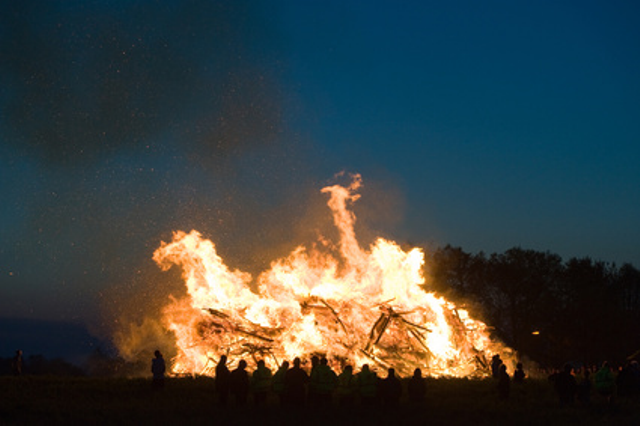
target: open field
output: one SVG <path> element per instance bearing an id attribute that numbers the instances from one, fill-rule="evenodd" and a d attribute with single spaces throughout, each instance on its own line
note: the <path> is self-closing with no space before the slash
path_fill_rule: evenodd
<path id="1" fill-rule="evenodd" d="M 498 399 L 493 380 L 428 379 L 428 392 L 424 405 L 416 406 L 403 399 L 398 407 L 391 409 L 381 406 L 363 407 L 358 404 L 349 409 L 334 405 L 328 408 L 308 407 L 293 412 L 279 406 L 273 395 L 265 407 L 254 407 L 251 398 L 245 407 L 238 407 L 231 403 L 229 407 L 221 408 L 215 404 L 214 381 L 209 378 L 194 378 L 168 379 L 164 389 L 154 390 L 147 379 L 123 379 L 39 377 L 0 377 L 0 424 L 179 424 L 188 425 L 211 424 L 248 424 L 257 425 L 296 424 L 300 425 L 363 424 L 407 425 L 411 424 L 446 425 L 459 424 L 490 425 L 510 424 L 517 425 L 577 424 L 598 425 L 640 425 L 640 397 L 617 399 L 611 407 L 594 395 L 591 406 L 559 407 L 552 386 L 546 380 L 532 380 L 520 386 L 513 384 L 510 398 L 506 402 Z"/>

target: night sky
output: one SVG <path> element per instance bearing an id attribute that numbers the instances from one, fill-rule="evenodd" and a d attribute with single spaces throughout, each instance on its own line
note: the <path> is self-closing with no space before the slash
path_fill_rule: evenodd
<path id="1" fill-rule="evenodd" d="M 331 220 L 320 188 L 336 182 L 337 172 L 361 173 L 365 184 L 355 209 L 363 241 L 377 234 L 404 243 L 435 247 L 450 244 L 471 252 L 501 252 L 515 246 L 576 257 L 640 266 L 640 118 L 640 4 L 632 1 L 261 1 L 2 1 L 0 17 L 0 261 L 0 317 L 64 320 L 108 327 L 127 307 L 143 299 L 162 299 L 176 288 L 176 275 L 161 273 L 151 260 L 152 252 L 175 231 L 196 229 L 215 242 L 230 266 L 256 273 L 301 242 L 308 241 Z"/>

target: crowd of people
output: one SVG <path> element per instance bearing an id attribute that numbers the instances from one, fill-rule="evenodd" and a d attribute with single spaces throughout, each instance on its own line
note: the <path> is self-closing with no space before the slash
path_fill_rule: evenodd
<path id="1" fill-rule="evenodd" d="M 352 366 L 347 365 L 339 375 L 330 367 L 327 359 L 315 356 L 311 358 L 311 367 L 309 373 L 304 369 L 300 358 L 295 358 L 291 365 L 285 360 L 273 374 L 263 360 L 258 361 L 256 369 L 250 374 L 247 370 L 247 362 L 241 359 L 234 370 L 229 370 L 226 356 L 222 355 L 215 369 L 215 388 L 220 405 L 227 405 L 232 398 L 237 405 L 246 405 L 250 392 L 253 396 L 254 405 L 265 405 L 269 392 L 273 392 L 280 404 L 290 406 L 301 406 L 308 403 L 322 405 L 332 404 L 335 398 L 338 404 L 346 406 L 355 404 L 357 398 L 363 404 L 372 405 L 378 402 L 388 406 L 398 405 L 403 392 L 403 387 L 393 368 L 388 369 L 386 377 L 381 378 L 365 364 L 358 373 L 354 373 Z M 408 385 L 409 399 L 417 403 L 423 400 L 426 392 L 426 385 L 420 369 L 416 369 Z"/>
<path id="2" fill-rule="evenodd" d="M 633 360 L 615 371 L 609 363 L 605 361 L 599 366 L 575 366 L 570 363 L 565 364 L 562 370 L 552 372 L 548 378 L 557 393 L 560 406 L 569 406 L 577 403 L 587 406 L 591 404 L 591 397 L 594 393 L 609 404 L 613 403 L 615 396 L 625 397 L 629 396 L 640 395 L 640 367 L 637 361 Z"/>
<path id="3" fill-rule="evenodd" d="M 235 405 L 246 405 L 251 393 L 255 405 L 265 405 L 268 394 L 273 393 L 280 404 L 288 406 L 302 406 L 306 404 L 330 405 L 335 401 L 342 406 L 349 406 L 358 401 L 363 405 L 383 404 L 390 407 L 398 405 L 403 392 L 403 385 L 392 367 L 387 370 L 386 377 L 382 378 L 365 363 L 357 374 L 351 365 L 346 365 L 340 374 L 333 371 L 325 357 L 312 357 L 309 373 L 304 369 L 300 358 L 294 358 L 292 365 L 285 360 L 273 374 L 263 359 L 259 360 L 254 371 L 249 373 L 246 360 L 240 360 L 236 368 L 231 371 L 227 365 L 227 355 L 222 355 L 215 369 L 215 388 L 219 404 L 225 407 L 232 399 Z M 615 373 L 607 361 L 598 368 L 575 367 L 567 363 L 562 370 L 554 372 L 547 377 L 557 393 L 560 406 L 568 406 L 578 402 L 585 405 L 590 405 L 592 389 L 610 404 L 615 395 L 625 396 L 640 395 L 640 368 L 637 361 L 632 361 Z M 498 397 L 503 400 L 510 399 L 511 383 L 522 384 L 527 376 L 521 363 L 517 363 L 512 376 L 497 353 L 492 359 L 490 366 Z M 427 388 L 421 369 L 417 368 L 407 384 L 408 401 L 417 405 L 424 402 Z M 165 364 L 160 352 L 156 351 L 152 364 L 153 382 L 155 387 L 162 387 L 164 382 Z"/>
<path id="4" fill-rule="evenodd" d="M 589 367 L 585 365 L 575 366 L 570 363 L 565 364 L 562 369 L 553 371 L 547 378 L 556 392 L 560 406 L 570 406 L 577 402 L 586 406 L 590 405 L 592 392 L 596 394 L 608 403 L 612 404 L 614 396 L 627 396 L 640 395 L 640 367 L 637 361 L 631 360 L 624 366 L 620 368 L 616 373 L 609 363 L 605 361 L 599 366 Z M 492 374 L 497 382 L 497 391 L 502 399 L 508 399 L 510 392 L 511 382 L 522 383 L 526 376 L 522 363 L 518 363 L 512 378 L 507 374 L 506 367 L 497 354 L 492 357 L 491 368 Z"/>

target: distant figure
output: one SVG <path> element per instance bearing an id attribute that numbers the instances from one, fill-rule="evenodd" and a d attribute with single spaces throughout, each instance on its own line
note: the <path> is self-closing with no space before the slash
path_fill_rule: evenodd
<path id="1" fill-rule="evenodd" d="M 380 382 L 380 391 L 383 404 L 388 407 L 397 407 L 399 403 L 400 398 L 402 394 L 402 385 L 399 379 L 395 375 L 395 371 L 393 368 L 389 368 L 387 377 Z"/>
<path id="2" fill-rule="evenodd" d="M 491 365 L 492 376 L 497 379 L 499 378 L 500 372 L 500 366 L 504 363 L 501 359 L 499 354 L 495 354 L 492 358 Z"/>
<path id="3" fill-rule="evenodd" d="M 247 364 L 245 360 L 240 360 L 237 368 L 232 371 L 229 376 L 229 385 L 230 391 L 234 398 L 237 405 L 245 405 L 247 401 L 249 392 L 250 382 L 248 373 L 246 370 Z"/>
<path id="4" fill-rule="evenodd" d="M 555 389 L 558 395 L 560 405 L 564 407 L 573 404 L 577 390 L 577 383 L 574 376 L 572 374 L 572 366 L 569 364 L 565 364 L 563 371 L 553 374 L 550 378 L 554 384 Z"/>
<path id="5" fill-rule="evenodd" d="M 357 391 L 357 382 L 356 378 L 353 374 L 353 367 L 350 365 L 346 365 L 342 373 L 338 377 L 337 396 L 339 405 L 348 407 L 353 406 L 355 400 L 355 396 Z"/>
<path id="6" fill-rule="evenodd" d="M 155 356 L 152 360 L 151 370 L 153 377 L 152 384 L 154 388 L 160 388 L 164 387 L 164 381 L 166 368 L 165 361 L 160 351 L 156 350 L 154 353 Z"/>
<path id="7" fill-rule="evenodd" d="M 371 405 L 375 404 L 377 396 L 378 377 L 377 377 L 376 373 L 370 370 L 368 365 L 364 364 L 361 369 L 361 370 L 357 375 L 358 392 L 360 396 L 361 403 L 365 405 Z"/>
<path id="8" fill-rule="evenodd" d="M 605 361 L 602 366 L 595 374 L 594 381 L 595 379 L 595 386 L 596 392 L 605 398 L 608 403 L 612 402 L 615 391 L 616 384 L 616 380 L 612 370 L 608 362 Z"/>
<path id="9" fill-rule="evenodd" d="M 523 364 L 519 361 L 516 366 L 516 369 L 514 373 L 513 379 L 514 383 L 523 383 L 526 376 L 526 375 L 523 368 Z"/>
<path id="10" fill-rule="evenodd" d="M 228 401 L 229 391 L 229 381 L 230 371 L 226 365 L 227 359 L 227 355 L 222 355 L 216 367 L 215 372 L 215 384 L 216 392 L 218 395 L 218 400 L 221 405 L 226 405 Z"/>
<path id="11" fill-rule="evenodd" d="M 273 376 L 272 383 L 273 390 L 278 398 L 280 404 L 284 403 L 285 397 L 284 398 L 285 385 L 285 377 L 287 372 L 289 368 L 289 362 L 285 360 L 282 363 L 280 367 Z"/>
<path id="12" fill-rule="evenodd" d="M 617 396 L 622 397 L 627 397 L 632 395 L 635 393 L 634 390 L 635 385 L 634 380 L 634 375 L 631 363 L 627 363 L 625 366 L 619 369 L 615 382 L 617 391 Z"/>
<path id="13" fill-rule="evenodd" d="M 426 383 L 419 368 L 416 368 L 413 375 L 408 384 L 408 389 L 409 399 L 412 403 L 417 404 L 423 404 L 426 393 Z"/>
<path id="14" fill-rule="evenodd" d="M 640 394 L 640 365 L 637 360 L 632 360 L 630 366 L 633 376 L 633 394 L 638 395 L 636 394 Z"/>
<path id="15" fill-rule="evenodd" d="M 576 378 L 577 384 L 577 398 L 580 403 L 586 406 L 589 406 L 591 402 L 591 389 L 592 387 L 589 368 L 586 365 L 581 368 L 581 374 Z"/>
<path id="16" fill-rule="evenodd" d="M 22 375 L 23 369 L 23 364 L 22 351 L 20 350 L 16 350 L 16 353 L 12 361 L 12 371 L 13 375 L 18 376 Z"/>
<path id="17" fill-rule="evenodd" d="M 507 372 L 507 368 L 505 364 L 501 364 L 499 369 L 498 382 L 497 388 L 500 399 L 505 400 L 509 399 L 510 391 L 510 377 Z"/>
<path id="18" fill-rule="evenodd" d="M 306 401 L 306 387 L 310 377 L 307 374 L 301 367 L 301 360 L 296 357 L 293 362 L 293 366 L 287 372 L 285 376 L 285 385 L 284 394 L 286 403 L 292 406 L 302 407 Z"/>
<path id="19" fill-rule="evenodd" d="M 259 360 L 257 366 L 257 367 L 252 376 L 252 385 L 255 405 L 263 405 L 266 401 L 268 392 L 271 387 L 272 373 L 270 369 L 266 365 L 264 360 Z"/>

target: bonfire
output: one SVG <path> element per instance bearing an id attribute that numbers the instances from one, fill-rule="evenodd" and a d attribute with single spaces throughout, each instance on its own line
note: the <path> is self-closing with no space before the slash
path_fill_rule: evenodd
<path id="1" fill-rule="evenodd" d="M 335 185 L 321 189 L 328 197 L 328 205 L 339 233 L 339 241 L 333 246 L 324 238 L 309 247 L 299 246 L 289 256 L 272 262 L 271 267 L 254 278 L 250 273 L 229 269 L 217 253 L 215 244 L 195 231 L 174 233 L 172 241 L 161 245 L 154 254 L 154 260 L 165 270 L 177 265 L 182 268 L 188 296 L 173 300 L 163 311 L 165 326 L 176 335 L 177 355 L 172 364 L 172 373 L 213 375 L 216 362 L 223 353 L 232 361 L 265 359 L 272 367 L 297 356 L 307 360 L 314 355 L 325 356 L 338 372 L 348 363 L 357 369 L 365 363 L 380 370 L 393 367 L 401 375 L 410 376 L 417 367 L 430 376 L 480 376 L 488 374 L 488 362 L 495 353 L 508 354 L 510 350 L 491 338 L 487 325 L 472 318 L 467 311 L 425 289 L 424 254 L 420 247 L 406 251 L 394 242 L 379 237 L 367 250 L 359 246 L 354 230 L 355 216 L 350 207 L 358 200 L 362 179 L 356 174 L 348 186 Z"/>

